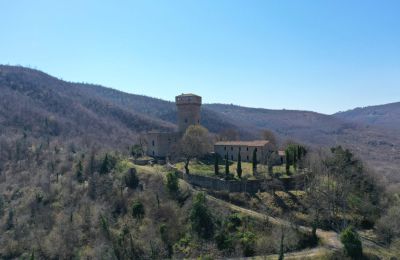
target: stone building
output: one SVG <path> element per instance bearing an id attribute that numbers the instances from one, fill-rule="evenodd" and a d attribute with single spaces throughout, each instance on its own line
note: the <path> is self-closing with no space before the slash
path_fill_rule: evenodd
<path id="1" fill-rule="evenodd" d="M 247 162 L 251 162 L 253 159 L 253 150 L 258 149 L 256 153 L 258 162 L 263 162 L 269 152 L 273 152 L 269 141 L 265 140 L 256 140 L 254 141 L 221 141 L 214 144 L 214 152 L 221 156 L 223 159 L 227 154 L 229 160 L 237 161 L 239 152 L 240 150 L 241 160 Z"/>
<path id="2" fill-rule="evenodd" d="M 200 96 L 193 94 L 182 94 L 175 97 L 175 102 L 177 107 L 178 119 L 178 132 L 167 132 L 151 131 L 146 134 L 147 148 L 147 154 L 150 156 L 160 158 L 164 158 L 170 155 L 171 150 L 173 146 L 177 144 L 180 139 L 190 125 L 195 125 L 200 124 L 200 111 L 202 100 Z"/>

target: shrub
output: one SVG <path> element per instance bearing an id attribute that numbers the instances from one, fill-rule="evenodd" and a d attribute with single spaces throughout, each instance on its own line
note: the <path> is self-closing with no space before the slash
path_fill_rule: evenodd
<path id="1" fill-rule="evenodd" d="M 349 227 L 342 231 L 342 232 L 340 236 L 341 242 L 343 243 L 345 250 L 346 254 L 353 259 L 360 259 L 362 256 L 362 246 L 361 241 L 358 234 L 352 227 Z"/>
<path id="2" fill-rule="evenodd" d="M 179 191 L 179 181 L 178 177 L 176 173 L 169 172 L 167 175 L 167 181 L 166 185 L 168 190 L 171 194 L 176 195 Z"/>
<path id="3" fill-rule="evenodd" d="M 242 246 L 243 251 L 243 255 L 246 257 L 249 257 L 254 256 L 255 252 L 254 246 L 255 246 L 256 237 L 254 233 L 248 231 L 240 234 L 240 242 Z"/>
<path id="4" fill-rule="evenodd" d="M 141 219 L 143 218 L 145 213 L 144 206 L 141 201 L 137 201 L 133 203 L 132 208 L 132 216 L 137 219 Z"/>
<path id="5" fill-rule="evenodd" d="M 129 169 L 125 176 L 125 182 L 126 186 L 132 189 L 136 189 L 137 188 L 139 184 L 139 180 L 137 176 L 137 173 L 135 168 L 130 168 L 132 169 Z"/>

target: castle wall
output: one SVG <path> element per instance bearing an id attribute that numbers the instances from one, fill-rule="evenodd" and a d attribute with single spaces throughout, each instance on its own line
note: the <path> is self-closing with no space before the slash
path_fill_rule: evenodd
<path id="1" fill-rule="evenodd" d="M 171 149 L 173 145 L 178 143 L 180 137 L 180 133 L 156 132 L 150 132 L 146 134 L 147 144 L 147 153 L 149 156 L 158 157 L 167 157 L 170 153 Z"/>

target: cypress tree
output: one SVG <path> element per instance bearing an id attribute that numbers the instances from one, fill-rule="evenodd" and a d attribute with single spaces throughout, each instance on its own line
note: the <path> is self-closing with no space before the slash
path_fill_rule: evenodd
<path id="1" fill-rule="evenodd" d="M 256 147 L 253 151 L 252 165 L 253 167 L 253 173 L 256 172 L 257 168 L 257 149 Z"/>
<path id="2" fill-rule="evenodd" d="M 289 174 L 290 168 L 290 161 L 291 159 L 289 150 L 288 147 L 285 151 L 286 163 L 286 174 Z"/>
<path id="3" fill-rule="evenodd" d="M 226 154 L 225 159 L 225 172 L 227 178 L 229 174 L 229 167 L 228 154 Z"/>
<path id="4" fill-rule="evenodd" d="M 242 175 L 241 159 L 240 150 L 238 153 L 237 171 L 237 174 L 240 179 L 241 179 Z"/>
<path id="5" fill-rule="evenodd" d="M 219 175 L 219 166 L 218 157 L 219 157 L 217 153 L 215 153 L 215 157 L 214 170 L 216 175 Z"/>

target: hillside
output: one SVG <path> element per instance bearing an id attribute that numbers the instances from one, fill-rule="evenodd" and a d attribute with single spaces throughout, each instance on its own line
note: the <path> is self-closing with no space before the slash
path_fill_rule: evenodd
<path id="1" fill-rule="evenodd" d="M 372 126 L 376 127 L 385 128 L 389 130 L 400 131 L 400 102 L 381 105 L 358 108 L 351 110 L 334 114 L 335 117 L 352 121 L 364 124 L 368 126 Z"/>
<path id="2" fill-rule="evenodd" d="M 66 140 L 90 147 L 97 143 L 97 146 L 124 149 L 135 141 L 139 134 L 151 129 L 156 129 L 169 131 L 175 129 L 176 111 L 174 103 L 144 96 L 124 93 L 116 90 L 95 85 L 65 82 L 39 71 L 26 68 L 9 66 L 0 66 L 0 88 L 2 95 L 0 102 L 0 135 L 5 139 L 25 135 L 36 138 Z M 258 109 L 219 104 L 207 104 L 202 107 L 202 124 L 212 132 L 218 133 L 226 129 L 237 129 L 243 139 L 258 138 L 261 129 L 272 129 L 282 141 L 292 139 L 314 146 L 323 146 L 344 145 L 358 154 L 380 173 L 389 176 L 391 180 L 400 181 L 396 168 L 400 163 L 399 149 L 400 143 L 398 136 L 373 126 L 365 126 L 361 123 L 350 121 L 349 118 L 341 119 L 338 115 L 332 116 L 304 111 Z"/>
<path id="3" fill-rule="evenodd" d="M 352 150 L 359 156 L 366 161 L 368 165 L 374 169 L 381 175 L 385 175 L 391 180 L 400 181 L 397 167 L 400 163 L 400 141 L 399 136 L 384 129 L 366 126 L 360 123 L 350 121 L 331 116 L 313 112 L 284 110 L 273 110 L 241 107 L 232 105 L 212 104 L 205 107 L 223 115 L 238 126 L 244 128 L 251 126 L 252 131 L 256 133 L 263 129 L 270 129 L 277 133 L 282 140 L 293 139 L 307 144 L 313 146 L 327 146 L 342 145 Z"/>

